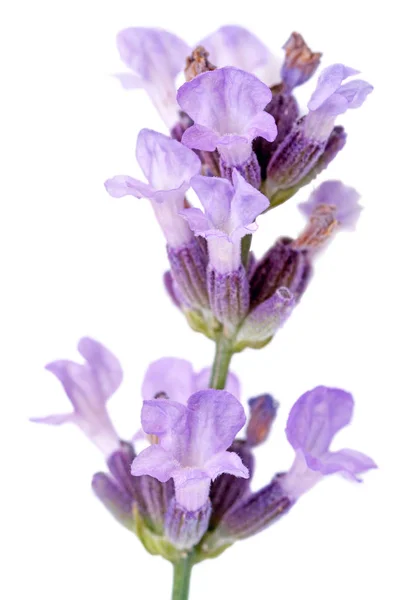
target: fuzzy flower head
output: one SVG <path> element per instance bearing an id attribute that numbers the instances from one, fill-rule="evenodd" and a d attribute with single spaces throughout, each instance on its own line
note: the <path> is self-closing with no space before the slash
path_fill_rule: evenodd
<path id="1" fill-rule="evenodd" d="M 120 386 L 122 379 L 122 370 L 119 362 L 113 354 L 97 341 L 89 338 L 83 338 L 79 341 L 78 350 L 85 360 L 84 365 L 67 360 L 59 360 L 49 364 L 45 367 L 59 379 L 73 407 L 73 413 L 51 415 L 46 417 L 30 419 L 34 422 L 55 425 L 66 423 L 75 423 L 85 434 L 104 454 L 109 455 L 120 447 L 119 438 L 109 417 L 106 407 L 106 402 Z"/>
<path id="2" fill-rule="evenodd" d="M 362 209 L 359 203 L 360 195 L 354 188 L 345 185 L 340 181 L 334 180 L 324 182 L 312 192 L 307 202 L 299 204 L 299 209 L 306 217 L 310 218 L 314 215 L 324 206 L 332 207 L 334 210 L 334 216 L 341 229 L 354 230 Z"/>
<path id="3" fill-rule="evenodd" d="M 124 88 L 129 89 L 141 88 L 146 90 L 168 128 L 172 127 L 176 122 L 179 108 L 176 102 L 176 95 L 175 78 L 183 68 L 186 58 L 190 53 L 190 48 L 185 42 L 175 35 L 161 29 L 153 28 L 139 28 L 123 29 L 117 36 L 117 46 L 122 60 L 134 73 L 125 73 L 117 75 Z"/>
<path id="4" fill-rule="evenodd" d="M 296 458 L 289 472 L 281 477 L 281 485 L 291 499 L 295 499 L 311 488 L 325 475 L 339 473 L 347 478 L 357 481 L 361 481 L 358 475 L 377 466 L 369 457 L 355 450 L 345 449 L 337 451 L 331 451 L 330 446 L 335 434 L 349 423 L 353 414 L 354 402 L 352 396 L 344 390 L 319 386 L 300 397 L 291 410 L 286 427 L 286 434 L 289 441 L 296 453 Z"/>
<path id="5" fill-rule="evenodd" d="M 309 113 L 305 119 L 305 133 L 307 137 L 324 140 L 328 138 L 333 129 L 334 122 L 337 116 L 344 113 L 348 110 L 360 107 L 364 102 L 366 98 L 373 90 L 373 86 L 365 81 L 358 79 L 354 79 L 345 83 L 342 82 L 359 73 L 359 71 L 345 66 L 341 64 L 334 64 L 324 69 L 319 76 L 316 89 L 312 95 L 308 104 Z"/>
<path id="6" fill-rule="evenodd" d="M 233 171 L 233 184 L 222 178 L 197 176 L 192 179 L 191 183 L 203 206 L 204 212 L 196 208 L 185 209 L 181 214 L 186 219 L 195 235 L 205 237 L 208 243 L 210 264 L 220 273 L 237 270 L 241 264 L 240 249 L 242 237 L 257 230 L 255 219 L 270 205 L 267 198 L 244 180 L 240 173 Z"/>
<path id="7" fill-rule="evenodd" d="M 196 511 L 206 504 L 208 500 L 210 483 L 220 474 L 229 473 L 238 477 L 248 478 L 248 471 L 237 454 L 227 451 L 239 431 L 245 423 L 245 414 L 239 401 L 226 391 L 206 390 L 197 392 L 188 399 L 187 406 L 172 400 L 155 400 L 145 401 L 142 410 L 142 427 L 147 434 L 157 436 L 159 442 L 147 448 L 136 457 L 132 465 L 132 474 L 136 476 L 148 474 L 163 482 L 173 477 L 177 502 L 188 511 Z"/>
<path id="8" fill-rule="evenodd" d="M 247 162 L 252 154 L 252 140 L 257 137 L 262 137 L 268 141 L 273 141 L 278 133 L 273 116 L 263 110 L 272 98 L 271 90 L 252 74 L 233 67 L 225 67 L 204 73 L 183 85 L 178 91 L 177 100 L 183 111 L 192 118 L 195 124 L 186 130 L 182 138 L 182 143 L 191 148 L 208 151 L 218 150 L 222 159 L 228 166 L 238 166 Z"/>
<path id="9" fill-rule="evenodd" d="M 151 201 L 154 210 L 168 243 L 172 246 L 179 246 L 191 241 L 192 236 L 187 226 L 177 213 L 184 208 L 185 193 L 190 188 L 190 181 L 193 176 L 199 173 L 201 166 L 200 160 L 191 150 L 169 137 L 157 132 L 147 129 L 142 129 L 139 134 L 136 149 L 136 158 L 149 183 L 145 183 L 126 175 L 115 176 L 105 182 L 106 189 L 111 196 L 118 198 L 129 195 L 139 198 L 145 197 Z"/>

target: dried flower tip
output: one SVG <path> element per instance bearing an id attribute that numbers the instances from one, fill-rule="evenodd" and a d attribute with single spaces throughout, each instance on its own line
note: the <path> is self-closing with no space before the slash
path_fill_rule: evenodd
<path id="1" fill-rule="evenodd" d="M 322 54 L 319 52 L 313 53 L 305 42 L 302 36 L 298 32 L 293 32 L 283 47 L 285 51 L 285 60 L 281 71 L 282 79 L 288 88 L 291 89 L 304 83 L 312 77 L 319 65 Z"/>
<path id="2" fill-rule="evenodd" d="M 217 67 L 211 63 L 208 59 L 209 53 L 203 46 L 199 45 L 195 49 L 189 57 L 187 57 L 186 62 L 185 70 L 184 70 L 186 81 L 190 81 L 202 73 L 215 70 Z"/>

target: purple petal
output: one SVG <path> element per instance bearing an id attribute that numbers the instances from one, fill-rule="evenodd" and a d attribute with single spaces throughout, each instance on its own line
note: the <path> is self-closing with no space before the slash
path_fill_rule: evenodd
<path id="1" fill-rule="evenodd" d="M 216 229 L 223 228 L 230 216 L 230 207 L 234 191 L 230 182 L 223 178 L 213 177 L 195 176 L 191 181 L 191 185 L 198 196 L 205 210 L 205 213 L 211 227 Z"/>
<path id="2" fill-rule="evenodd" d="M 138 136 L 136 151 L 137 160 L 150 184 L 156 190 L 170 190 L 181 189 L 184 183 L 187 190 L 188 189 L 191 178 L 200 172 L 201 163 L 196 154 L 179 142 L 169 137 L 157 132 L 149 129 L 142 129 Z"/>
<path id="3" fill-rule="evenodd" d="M 200 209 L 196 208 L 188 208 L 180 212 L 181 216 L 186 220 L 189 225 L 190 229 L 197 235 L 201 235 L 210 232 L 210 224 L 208 219 Z"/>
<path id="4" fill-rule="evenodd" d="M 186 418 L 187 412 L 185 406 L 175 401 L 163 399 L 149 400 L 144 401 L 141 415 L 141 419 L 143 430 L 148 434 L 163 436 L 167 435 L 174 431 L 174 433 L 179 433 L 184 430 L 186 423 Z"/>
<path id="5" fill-rule="evenodd" d="M 178 73 L 183 70 L 185 59 L 190 53 L 190 48 L 185 42 L 173 34 L 161 29 L 151 28 L 129 28 L 119 32 L 117 36 L 117 45 L 121 58 L 129 68 L 139 75 L 146 81 L 156 83 L 162 78 L 168 77 L 173 80 Z"/>
<path id="6" fill-rule="evenodd" d="M 96 380 L 97 385 L 101 392 L 102 396 L 106 401 L 119 387 L 123 378 L 123 374 L 121 366 L 116 357 L 104 346 L 91 338 L 85 337 L 80 340 L 78 344 L 78 350 L 82 356 L 86 359 Z"/>
<path id="7" fill-rule="evenodd" d="M 213 481 L 218 476 L 224 473 L 230 474 L 236 476 L 236 477 L 249 478 L 249 471 L 243 464 L 239 455 L 234 452 L 223 451 L 211 457 L 204 465 L 204 469 Z"/>
<path id="8" fill-rule="evenodd" d="M 357 475 L 366 471 L 377 467 L 374 461 L 369 457 L 364 454 L 354 450 L 348 449 L 344 449 L 336 452 L 329 452 L 320 459 L 307 456 L 306 459 L 310 468 L 317 470 L 324 474 L 331 474 L 339 471 L 344 476 L 357 481 L 362 481 Z"/>
<path id="9" fill-rule="evenodd" d="M 309 110 L 315 110 L 321 106 L 328 98 L 338 90 L 344 80 L 351 76 L 359 73 L 359 71 L 353 69 L 345 66 L 342 64 L 334 64 L 324 69 L 319 76 L 316 89 L 312 95 L 308 105 Z"/>
<path id="10" fill-rule="evenodd" d="M 133 476 L 149 475 L 157 479 L 162 482 L 168 481 L 171 477 L 175 470 L 179 468 L 179 463 L 172 455 L 157 444 L 149 447 L 142 451 L 134 460 L 132 464 L 131 472 Z"/>
<path id="11" fill-rule="evenodd" d="M 319 386 L 301 396 L 292 408 L 287 422 L 286 433 L 288 440 L 295 450 L 300 449 L 305 455 L 309 454 L 317 458 L 322 456 L 326 453 L 335 434 L 350 422 L 353 413 L 354 401 L 350 394 L 340 389 Z"/>
<path id="12" fill-rule="evenodd" d="M 182 143 L 189 148 L 193 148 L 206 151 L 214 151 L 220 139 L 219 135 L 213 131 L 204 126 L 195 124 L 187 129 L 182 136 Z"/>
<path id="13" fill-rule="evenodd" d="M 107 191 L 113 198 L 120 198 L 129 195 L 131 195 L 137 198 L 152 198 L 154 194 L 154 190 L 147 184 L 126 175 L 119 175 L 107 180 L 104 184 Z"/>
<path id="14" fill-rule="evenodd" d="M 276 123 L 274 118 L 269 112 L 263 111 L 255 116 L 247 125 L 247 132 L 250 139 L 253 139 L 257 137 L 261 137 L 270 142 L 274 141 L 277 136 L 278 132 Z"/>
<path id="15" fill-rule="evenodd" d="M 345 185 L 341 182 L 337 180 L 333 180 L 324 182 L 313 192 L 307 202 L 299 204 L 299 208 L 302 213 L 308 217 L 311 216 L 318 206 L 323 205 L 336 206 L 336 218 L 342 229 L 354 230 L 362 209 L 358 202 L 360 197 L 358 193 L 355 189 Z"/>
<path id="16" fill-rule="evenodd" d="M 188 427 L 190 431 L 190 454 L 196 457 L 197 466 L 203 465 L 214 455 L 227 449 L 232 443 L 236 435 L 244 425 L 246 420 L 244 411 L 239 401 L 226 391 L 212 390 L 198 391 L 190 397 L 188 403 Z"/>
<path id="17" fill-rule="evenodd" d="M 231 67 L 226 67 L 204 73 L 189 82 L 185 83 L 178 91 L 177 99 L 180 106 L 197 124 L 208 128 L 222 135 L 227 134 L 240 134 L 245 132 L 247 124 L 260 112 L 262 112 L 271 99 L 272 95 L 268 87 L 256 77 L 244 71 Z"/>
<path id="18" fill-rule="evenodd" d="M 245 181 L 245 180 L 235 169 L 232 175 L 234 188 L 235 190 L 231 207 L 231 218 L 234 229 L 245 227 L 252 224 L 255 219 L 263 212 L 267 209 L 270 203 L 267 197 Z"/>
<path id="19" fill-rule="evenodd" d="M 57 426 L 62 424 L 75 421 L 75 415 L 72 413 L 65 414 L 59 414 L 51 415 L 44 417 L 35 417 L 28 419 L 32 422 L 46 424 L 53 425 Z"/>
<path id="20" fill-rule="evenodd" d="M 341 86 L 338 92 L 341 96 L 345 98 L 348 104 L 348 108 L 357 108 L 361 106 L 364 102 L 366 98 L 373 90 L 373 86 L 367 82 L 362 80 L 355 80 L 347 83 Z"/>
<path id="21" fill-rule="evenodd" d="M 82 365 L 66 360 L 59 360 L 48 364 L 45 368 L 56 376 L 61 383 L 67 395 L 74 407 L 75 411 L 79 412 L 84 409 L 86 404 L 96 403 L 101 405 L 103 402 L 96 392 L 93 395 L 93 390 L 95 385 L 89 369 L 87 365 Z"/>
<path id="22" fill-rule="evenodd" d="M 143 88 L 143 81 L 141 78 L 130 73 L 118 73 L 113 76 L 119 80 L 123 88 L 127 90 L 134 89 Z"/>
<path id="23" fill-rule="evenodd" d="M 148 367 L 142 386 L 142 396 L 144 400 L 158 399 L 159 398 L 170 399 L 181 404 L 186 405 L 189 397 L 196 389 L 194 384 L 195 378 L 192 366 L 190 362 L 182 359 L 174 358 L 163 358 L 154 362 Z"/>
<path id="24" fill-rule="evenodd" d="M 207 37 L 202 40 L 199 44 L 205 47 L 210 54 L 210 61 L 218 67 L 233 66 L 251 72 L 257 68 L 265 65 L 271 61 L 272 55 L 266 46 L 255 36 L 243 27 L 232 25 L 228 25 L 220 28 Z"/>

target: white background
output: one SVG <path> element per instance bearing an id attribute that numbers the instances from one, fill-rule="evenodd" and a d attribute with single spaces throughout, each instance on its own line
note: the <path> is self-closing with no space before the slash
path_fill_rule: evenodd
<path id="1" fill-rule="evenodd" d="M 117 31 L 128 26 L 162 26 L 193 43 L 226 22 L 247 26 L 277 52 L 293 30 L 300 31 L 313 49 L 324 51 L 324 65 L 339 61 L 359 69 L 376 88 L 363 107 L 340 118 L 349 133 L 348 144 L 323 178 L 339 178 L 361 191 L 364 210 L 356 234 L 340 234 L 318 262 L 315 277 L 299 307 L 268 349 L 236 355 L 233 366 L 243 381 L 243 398 L 267 391 L 277 396 L 282 405 L 269 442 L 257 452 L 258 470 L 256 486 L 290 465 L 292 453 L 283 433 L 289 408 L 302 392 L 320 383 L 352 390 L 356 400 L 354 423 L 337 439 L 337 448 L 348 445 L 375 458 L 380 470 L 367 474 L 361 486 L 333 477 L 316 487 L 278 524 L 257 537 L 236 545 L 218 559 L 195 567 L 191 600 L 237 598 L 331 600 L 398 599 L 399 474 L 398 235 L 398 112 L 399 98 L 395 17 L 388 2 L 314 1 L 273 2 L 159 1 L 42 1 L 4 2 L 1 20 L 1 142 L 3 146 L 1 204 L 1 399 L 0 438 L 2 446 L 1 493 L 2 599 L 63 600 L 169 598 L 171 571 L 169 563 L 146 554 L 135 538 L 116 524 L 90 492 L 91 474 L 104 467 L 97 451 L 73 427 L 52 428 L 30 424 L 27 417 L 61 411 L 69 406 L 56 379 L 42 369 L 45 363 L 58 358 L 78 358 L 75 348 L 78 338 L 88 334 L 104 342 L 120 359 L 127 375 L 109 406 L 122 436 L 129 437 L 139 425 L 141 379 L 149 362 L 167 354 L 190 358 L 198 368 L 211 363 L 213 344 L 190 330 L 164 293 L 161 276 L 167 265 L 163 242 L 146 201 L 109 198 L 103 188 L 103 180 L 120 172 L 140 176 L 134 157 L 135 137 L 142 126 L 163 130 L 163 125 L 142 91 L 124 92 L 110 74 L 123 70 L 113 41 Z M 280 234 L 297 235 L 303 224 L 295 199 L 263 218 L 253 246 L 260 255 Z M 300 93 L 304 101 L 312 86 Z"/>

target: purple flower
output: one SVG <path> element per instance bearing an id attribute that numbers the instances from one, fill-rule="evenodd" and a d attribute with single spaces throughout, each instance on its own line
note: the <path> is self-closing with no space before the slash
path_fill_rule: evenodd
<path id="1" fill-rule="evenodd" d="M 184 207 L 185 194 L 190 186 L 190 181 L 193 176 L 199 173 L 201 166 L 200 160 L 193 152 L 178 142 L 160 133 L 147 129 L 142 129 L 139 134 L 136 149 L 136 158 L 149 183 L 144 183 L 125 175 L 120 175 L 106 181 L 105 186 L 110 195 L 117 198 L 129 195 L 139 198 L 144 197 L 150 200 L 158 221 L 170 246 L 175 247 L 190 243 L 193 237 L 186 223 L 178 214 Z"/>
<path id="2" fill-rule="evenodd" d="M 349 109 L 357 108 L 361 106 L 368 95 L 373 90 L 373 86 L 362 80 L 353 80 L 343 84 L 342 82 L 350 77 L 359 73 L 358 71 L 340 64 L 334 64 L 323 70 L 319 76 L 316 89 L 312 95 L 308 104 L 309 112 L 304 121 L 304 131 L 306 136 L 321 140 L 327 140 L 332 131 L 336 117 L 340 114 L 344 113 Z"/>
<path id="3" fill-rule="evenodd" d="M 237 172 L 233 170 L 233 184 L 222 178 L 197 176 L 192 179 L 191 183 L 204 208 L 204 214 L 200 209 L 194 208 L 185 209 L 181 214 L 186 219 L 195 235 L 205 237 L 207 241 L 209 254 L 209 265 L 221 274 L 237 270 L 241 264 L 241 240 L 244 236 L 257 230 L 257 226 L 254 220 L 259 215 L 269 206 L 269 200 L 245 181 L 243 177 Z"/>
<path id="4" fill-rule="evenodd" d="M 312 487 L 325 475 L 339 473 L 348 478 L 357 481 L 361 481 L 358 475 L 377 466 L 368 456 L 354 450 L 346 449 L 332 452 L 329 448 L 335 434 L 350 422 L 352 416 L 354 404 L 352 396 L 343 390 L 319 386 L 300 397 L 291 410 L 287 423 L 286 432 L 288 440 L 296 452 L 295 460 L 289 472 L 280 477 L 280 485 L 290 498 L 294 500 Z"/>
<path id="5" fill-rule="evenodd" d="M 186 406 L 172 400 L 155 400 L 145 401 L 142 410 L 142 425 L 145 433 L 158 436 L 159 442 L 147 448 L 136 457 L 132 464 L 132 474 L 136 476 L 148 474 L 163 482 L 173 478 L 177 503 L 188 511 L 197 511 L 208 503 L 210 483 L 220 474 L 229 473 L 239 477 L 248 478 L 248 471 L 237 454 L 226 451 L 245 422 L 245 415 L 241 404 L 229 392 L 213 390 L 198 391 L 190 397 Z"/>
<path id="6" fill-rule="evenodd" d="M 176 92 L 175 79 L 178 73 L 183 70 L 185 59 L 190 53 L 190 48 L 185 42 L 173 34 L 161 29 L 149 28 L 128 28 L 120 32 L 117 36 L 117 45 L 121 58 L 134 74 L 125 73 L 117 75 L 125 89 L 141 88 L 145 89 L 168 127 L 172 127 L 176 122 L 179 109 L 176 100 Z"/>
<path id="7" fill-rule="evenodd" d="M 344 185 L 341 181 L 335 180 L 323 182 L 320 186 L 313 191 L 307 202 L 299 204 L 300 211 L 306 216 L 310 218 L 320 207 L 329 206 L 334 208 L 334 215 L 336 220 L 342 229 L 354 230 L 358 219 L 363 208 L 359 204 L 360 195 L 354 188 Z"/>
<path id="8" fill-rule="evenodd" d="M 195 392 L 209 388 L 209 384 L 211 373 L 211 368 L 205 368 L 196 373 L 193 368 L 190 362 L 183 359 L 169 357 L 165 357 L 151 363 L 146 372 L 142 386 L 142 396 L 143 400 L 163 399 L 169 399 L 186 406 L 189 399 Z M 238 399 L 240 399 L 240 383 L 237 376 L 229 372 L 225 388 L 227 391 Z"/>
<path id="9" fill-rule="evenodd" d="M 52 415 L 47 417 L 30 419 L 35 422 L 53 425 L 59 425 L 65 423 L 75 423 L 85 434 L 104 454 L 109 455 L 120 447 L 119 438 L 106 410 L 106 402 L 120 386 L 123 376 L 121 367 L 119 362 L 113 354 L 97 341 L 86 337 L 79 340 L 78 349 L 86 362 L 81 364 L 66 360 L 58 360 L 47 365 L 46 369 L 53 373 L 61 382 L 67 395 L 73 406 L 73 413 Z"/>
<path id="10" fill-rule="evenodd" d="M 323 169 L 343 146 L 345 142 L 345 136 L 334 132 L 335 118 L 349 109 L 360 107 L 373 88 L 369 83 L 361 80 L 355 80 L 342 84 L 344 80 L 358 72 L 341 64 L 335 64 L 323 70 L 318 80 L 317 87 L 308 104 L 309 112 L 297 122 L 275 151 L 268 165 L 266 190 L 271 199 L 277 191 L 303 185 L 302 181 L 307 182 L 306 177 L 315 170 L 314 176 Z M 327 155 L 323 156 L 326 149 Z"/>
<path id="11" fill-rule="evenodd" d="M 272 142 L 278 134 L 274 118 L 263 109 L 270 102 L 272 95 L 268 87 L 252 74 L 233 67 L 226 67 L 204 73 L 183 85 L 178 91 L 177 99 L 182 109 L 192 118 L 194 124 L 183 133 L 182 142 L 189 147 L 206 151 L 219 150 L 222 171 L 237 166 L 243 173 L 256 170 L 258 165 L 252 146 L 253 139 L 260 137 Z M 253 174 L 257 178 L 257 173 Z"/>
<path id="12" fill-rule="evenodd" d="M 257 72 L 260 76 L 260 78 L 270 83 L 277 83 L 279 76 L 279 67 L 278 62 L 269 50 L 256 36 L 246 29 L 240 26 L 234 25 L 227 25 L 220 28 L 199 42 L 199 45 L 204 46 L 209 53 L 211 62 L 218 67 L 233 66 L 248 72 Z"/>

